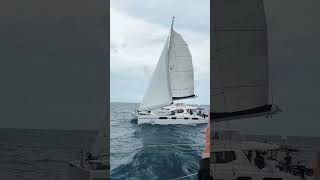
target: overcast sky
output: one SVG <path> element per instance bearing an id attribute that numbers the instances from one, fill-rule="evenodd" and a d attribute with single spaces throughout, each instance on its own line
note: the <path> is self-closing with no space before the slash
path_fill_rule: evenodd
<path id="1" fill-rule="evenodd" d="M 170 29 L 171 19 L 175 15 L 174 29 L 181 34 L 189 46 L 193 59 L 195 82 L 195 92 L 199 97 L 185 102 L 201 104 L 209 104 L 210 70 L 210 11 L 209 0 L 202 0 L 196 2 L 192 0 L 178 0 L 174 1 L 170 0 L 154 1 L 137 0 L 133 1 L 123 0 L 111 0 L 111 26 L 110 57 L 111 67 L 110 84 L 111 92 L 110 99 L 114 102 L 140 102 L 147 87 L 152 74 L 160 55 Z"/>

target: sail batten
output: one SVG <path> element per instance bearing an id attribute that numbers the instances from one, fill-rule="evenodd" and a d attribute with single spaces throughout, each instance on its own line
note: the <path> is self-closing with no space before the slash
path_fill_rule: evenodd
<path id="1" fill-rule="evenodd" d="M 211 109 L 213 120 L 220 121 L 240 118 L 250 116 L 257 116 L 263 114 L 268 114 L 272 109 L 272 103 L 270 98 L 268 70 L 269 72 L 268 55 L 267 28 L 263 4 L 262 0 L 245 0 L 241 1 L 233 0 L 215 0 L 213 6 L 214 15 L 213 19 L 214 27 L 213 40 L 212 45 L 214 52 L 211 61 L 213 69 L 212 74 L 213 81 L 211 89 L 212 98 Z"/>

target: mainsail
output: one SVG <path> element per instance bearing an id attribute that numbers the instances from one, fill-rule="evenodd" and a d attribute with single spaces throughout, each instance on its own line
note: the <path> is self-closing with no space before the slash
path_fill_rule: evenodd
<path id="1" fill-rule="evenodd" d="M 194 74 L 191 54 L 187 44 L 184 40 L 181 35 L 172 29 L 170 34 L 171 36 L 169 55 L 169 66 L 171 85 L 172 95 L 173 99 L 179 99 L 186 98 L 194 96 Z"/>
<path id="2" fill-rule="evenodd" d="M 194 93 L 194 75 L 191 54 L 187 44 L 184 40 L 180 34 L 173 30 L 173 19 L 172 24 L 169 36 L 167 39 L 156 67 L 154 71 L 148 88 L 144 95 L 143 99 L 140 105 L 139 110 L 147 110 L 159 108 L 164 106 L 169 105 L 176 99 L 182 99 L 191 97 L 195 96 Z"/>
<path id="3" fill-rule="evenodd" d="M 211 94 L 212 98 L 211 109 L 213 121 L 222 121 L 228 119 L 240 118 L 246 116 L 254 116 L 268 113 L 272 109 L 269 86 L 268 68 L 268 53 L 267 30 L 264 8 L 262 0 L 213 0 L 213 34 L 213 39 L 211 47 L 214 48 L 211 61 L 212 65 L 211 75 L 212 81 Z"/>

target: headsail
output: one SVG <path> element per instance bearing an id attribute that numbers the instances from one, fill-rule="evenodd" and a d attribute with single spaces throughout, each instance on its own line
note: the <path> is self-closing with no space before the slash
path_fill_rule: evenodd
<path id="1" fill-rule="evenodd" d="M 211 77 L 213 78 L 211 90 L 212 97 L 211 112 L 213 112 L 212 119 L 216 121 L 259 115 L 268 112 L 272 110 L 269 86 L 268 68 L 268 53 L 267 30 L 264 8 L 262 0 L 246 0 L 242 1 L 234 0 L 215 0 L 213 3 L 213 20 L 214 26 L 212 35 L 214 40 L 212 46 L 215 49 L 211 60 L 213 69 Z"/>
<path id="2" fill-rule="evenodd" d="M 179 99 L 191 97 L 195 96 L 194 93 L 194 74 L 191 54 L 187 44 L 184 40 L 181 35 L 172 29 L 170 35 L 170 39 L 169 62 L 169 66 L 171 85 L 172 95 L 173 99 Z"/>
<path id="3" fill-rule="evenodd" d="M 139 110 L 146 110 L 153 109 L 169 105 L 172 103 L 172 99 L 171 90 L 170 80 L 168 68 L 168 39 L 167 39 L 156 67 L 154 71 L 148 88 L 144 95 L 143 99 L 140 105 Z"/>

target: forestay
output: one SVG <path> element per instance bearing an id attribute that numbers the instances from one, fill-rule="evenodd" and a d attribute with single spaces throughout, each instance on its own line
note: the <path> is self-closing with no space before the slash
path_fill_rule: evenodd
<path id="1" fill-rule="evenodd" d="M 268 54 L 267 29 L 263 3 L 262 0 L 215 0 L 213 3 L 213 10 L 214 14 L 213 19 L 214 26 L 212 35 L 214 40 L 211 45 L 214 50 L 211 61 L 212 65 L 211 76 L 213 78 L 211 92 L 212 99 L 211 110 L 213 113 L 213 119 L 216 121 L 228 119 L 239 118 L 245 116 L 253 116 L 271 111 L 271 104 L 268 77 Z"/>

